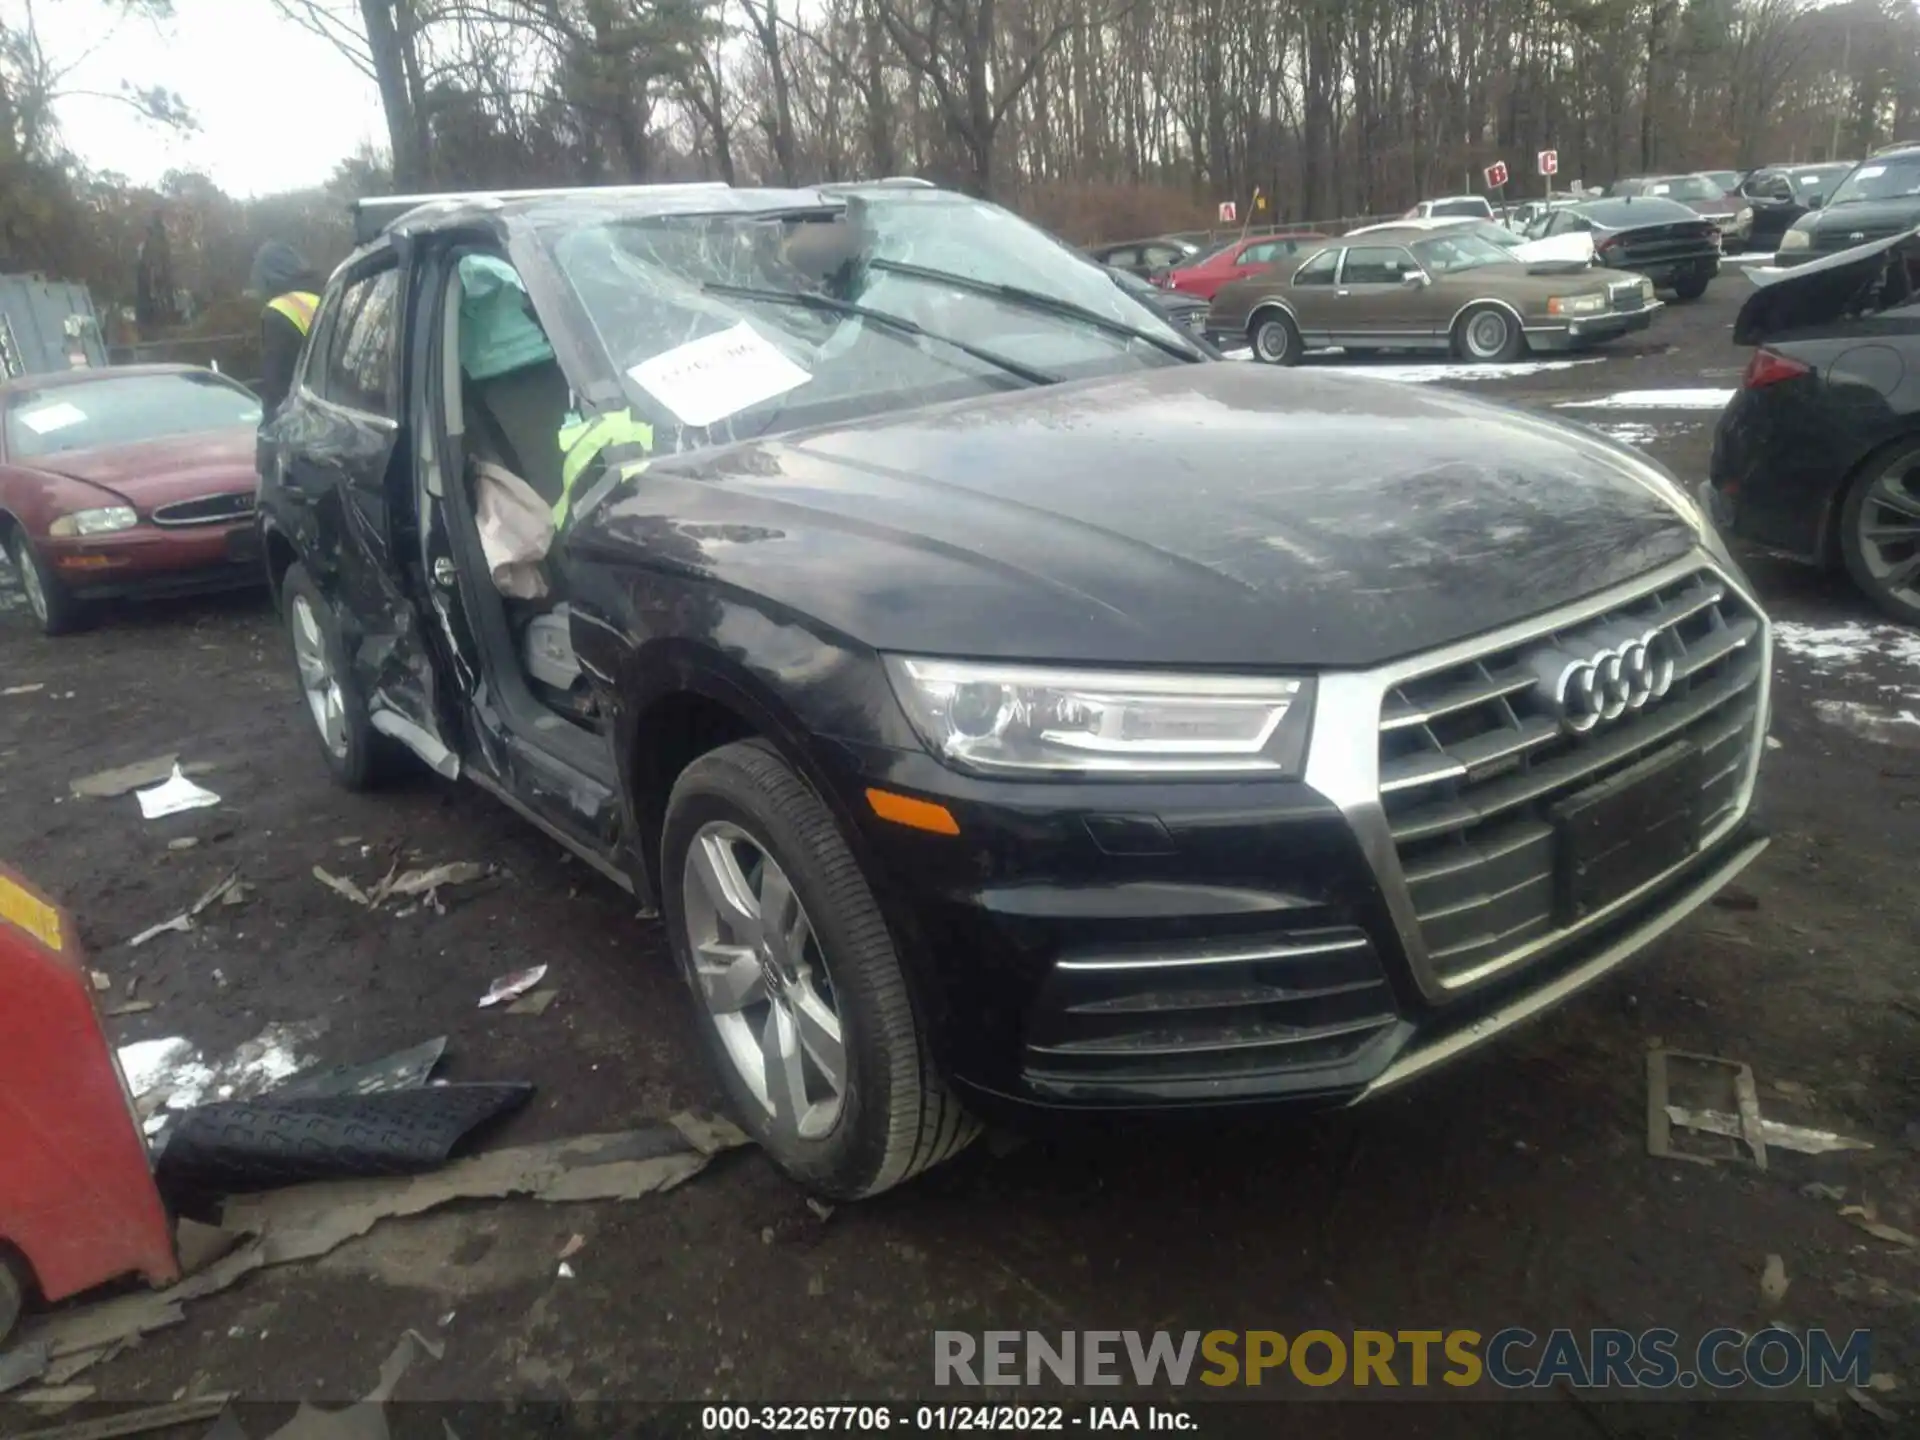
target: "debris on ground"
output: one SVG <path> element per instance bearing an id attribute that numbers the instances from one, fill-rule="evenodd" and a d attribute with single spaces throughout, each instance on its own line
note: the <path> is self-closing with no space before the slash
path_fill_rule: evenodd
<path id="1" fill-rule="evenodd" d="M 442 1036 L 365 1064 L 334 1066 L 325 1070 L 302 1072 L 274 1089 L 273 1095 L 279 1099 L 359 1096 L 415 1089 L 425 1085 L 446 1051 L 447 1037 Z"/>
<path id="2" fill-rule="evenodd" d="M 583 1235 L 575 1233 L 569 1239 L 556 1257 L 559 1261 L 566 1261 L 579 1252 L 585 1247 L 586 1241 Z"/>
<path id="3" fill-rule="evenodd" d="M 1881 1404 L 1857 1386 L 1850 1385 L 1846 1387 L 1846 1395 L 1857 1406 L 1873 1417 L 1889 1424 L 1899 1424 L 1900 1415 L 1888 1407 Z"/>
<path id="4" fill-rule="evenodd" d="M 239 890 L 242 900 L 252 887 L 243 885 L 240 880 L 240 870 L 236 867 L 220 878 L 183 912 L 142 932 L 128 941 L 129 947 L 137 947 L 162 934 L 175 931 L 185 933 L 192 930 L 198 917 L 217 901 L 224 904 L 239 903 L 230 898 Z"/>
<path id="5" fill-rule="evenodd" d="M 112 986 L 111 978 L 103 972 L 96 970 L 89 970 L 89 977 L 92 988 L 97 992 L 103 993 L 111 990 Z"/>
<path id="6" fill-rule="evenodd" d="M 1799 1193 L 1806 1198 L 1829 1201 L 1837 1203 L 1844 1200 L 1846 1193 L 1846 1188 L 1819 1182 L 1810 1182 L 1800 1187 Z"/>
<path id="7" fill-rule="evenodd" d="M 397 861 L 370 891 L 349 878 L 334 875 L 316 864 L 312 872 L 316 879 L 351 901 L 366 908 L 377 909 L 389 899 L 415 899 L 441 913 L 445 911 L 438 895 L 443 887 L 468 884 L 498 873 L 495 867 L 472 861 L 451 862 L 428 868 L 399 872 Z M 399 917 L 413 912 L 411 905 L 396 912 Z"/>
<path id="8" fill-rule="evenodd" d="M 673 1189 L 702 1172 L 716 1154 L 751 1143 L 746 1135 L 725 1118 L 702 1118 L 684 1112 L 646 1128 L 501 1150 L 458 1160 L 438 1173 L 397 1178 L 329 1181 L 228 1200 L 221 1215 L 221 1228 L 245 1240 L 239 1247 L 165 1291 L 134 1293 L 29 1319 L 19 1343 L 46 1346 L 50 1359 L 44 1380 L 62 1385 L 89 1367 L 114 1356 L 144 1334 L 184 1322 L 183 1304 L 225 1289 L 262 1267 L 318 1258 L 387 1219 L 420 1214 L 456 1200 L 525 1196 L 551 1203 L 633 1199 Z M 415 1336 L 430 1355 L 437 1350 Z"/>
<path id="9" fill-rule="evenodd" d="M 827 1222 L 833 1214 L 835 1207 L 810 1196 L 805 1201 L 807 1206 L 822 1223 Z"/>
<path id="10" fill-rule="evenodd" d="M 167 841 L 167 849 L 171 851 L 183 851 L 194 848 L 200 843 L 199 838 L 194 836 L 183 836 Z"/>
<path id="11" fill-rule="evenodd" d="M 208 1101 L 246 1099 L 263 1093 L 311 1065 L 303 1051 L 324 1027 L 322 1021 L 270 1026 L 218 1062 L 209 1062 L 192 1043 L 181 1037 L 165 1037 L 136 1042 L 118 1050 L 118 1059 L 137 1110 L 145 1122 L 162 1119 L 163 1112 L 185 1110 Z"/>
<path id="12" fill-rule="evenodd" d="M 1920 1248 L 1920 1238 L 1880 1221 L 1871 1202 L 1860 1205 L 1843 1206 L 1838 1212 L 1841 1217 L 1847 1219 L 1858 1228 L 1878 1239 L 1910 1249 Z"/>
<path id="13" fill-rule="evenodd" d="M 0 691 L 0 695 L 11 697 L 43 691 L 45 687 L 44 682 L 33 683 L 11 686 Z"/>
<path id="14" fill-rule="evenodd" d="M 183 1209 L 194 1199 L 328 1181 L 417 1174 L 444 1166 L 475 1133 L 530 1100 L 535 1087 L 524 1083 L 470 1083 L 354 1095 L 284 1098 L 276 1091 L 252 1100 L 203 1104 L 177 1115 L 157 1149 L 154 1174 L 163 1195 Z"/>
<path id="15" fill-rule="evenodd" d="M 210 763 L 195 763 L 182 766 L 177 753 L 170 753 L 147 760 L 98 772 L 70 781 L 69 786 L 72 795 L 79 798 L 115 798 L 137 789 L 168 781 L 173 774 L 192 775 L 207 773 L 214 768 Z"/>
<path id="16" fill-rule="evenodd" d="M 1712 904 L 1719 908 L 1747 912 L 1756 911 L 1761 907 L 1758 898 L 1750 892 L 1737 888 L 1729 888 L 1716 893 L 1712 898 Z"/>
<path id="17" fill-rule="evenodd" d="M 505 1013 L 515 1015 L 541 1016 L 545 1013 L 557 996 L 557 989 L 534 990 L 523 996 L 507 1007 Z"/>
<path id="18" fill-rule="evenodd" d="M 1722 1058 L 1654 1048 L 1647 1055 L 1648 1111 L 1648 1150 L 1652 1156 L 1709 1164 L 1738 1157 L 1743 1146 L 1755 1167 L 1766 1170 L 1768 1147 L 1812 1155 L 1874 1149 L 1874 1144 L 1832 1132 L 1766 1119 L 1761 1112 L 1751 1066 Z M 1675 1085 L 1680 1085 L 1713 1103 L 1688 1106 L 1670 1102 Z M 1738 1144 L 1702 1151 L 1696 1137 L 1718 1137 Z M 1691 1148 L 1677 1147 L 1678 1131 L 1692 1134 Z"/>
<path id="19" fill-rule="evenodd" d="M 187 778 L 177 764 L 169 778 L 159 785 L 135 791 L 144 819 L 153 820 L 195 809 L 220 804 L 220 797 Z"/>
<path id="20" fill-rule="evenodd" d="M 43 1342 L 30 1345 L 21 1345 L 0 1353 L 0 1395 L 36 1380 L 45 1374 L 52 1357 L 48 1346 Z"/>
<path id="21" fill-rule="evenodd" d="M 1777 1302 L 1785 1296 L 1791 1284 L 1786 1272 L 1782 1255 L 1770 1253 L 1766 1256 L 1761 1279 L 1761 1293 L 1768 1302 Z"/>
<path id="22" fill-rule="evenodd" d="M 559 1278 L 570 1279 L 575 1278 L 575 1272 L 572 1266 L 566 1262 L 562 1262 L 558 1265 L 557 1274 Z"/>
<path id="23" fill-rule="evenodd" d="M 381 1367 L 375 1388 L 360 1401 L 339 1410 L 324 1410 L 303 1400 L 290 1420 L 269 1434 L 266 1440 L 386 1440 L 391 1432 L 385 1409 L 420 1351 L 437 1361 L 444 1357 L 445 1345 L 427 1339 L 417 1331 L 407 1330 Z M 217 1429 L 218 1440 L 246 1440 L 246 1432 L 230 1411 Z"/>
<path id="24" fill-rule="evenodd" d="M 548 965 L 542 964 L 523 970 L 509 973 L 494 980 L 486 993 L 478 1002 L 479 1008 L 488 1008 L 509 1000 L 513 1000 L 538 986 L 548 972 Z"/>

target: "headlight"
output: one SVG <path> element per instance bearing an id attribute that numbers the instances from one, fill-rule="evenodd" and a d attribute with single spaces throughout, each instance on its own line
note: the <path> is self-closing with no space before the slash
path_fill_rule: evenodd
<path id="1" fill-rule="evenodd" d="M 1652 301 L 1655 296 L 1655 287 L 1650 278 L 1642 276 L 1640 282 L 1643 303 Z"/>
<path id="2" fill-rule="evenodd" d="M 1609 308 L 1610 300 L 1604 293 L 1566 297 L 1550 297 L 1547 303 L 1548 313 L 1554 315 L 1577 316 L 1603 313 Z"/>
<path id="3" fill-rule="evenodd" d="M 1199 674 L 1082 671 L 974 662 L 889 657 L 886 663 L 893 687 L 917 732 L 938 757 L 957 768 L 991 774 L 1112 776 L 1169 773 L 1198 775 L 1236 773 L 1298 774 L 1303 762 L 1312 706 L 1312 683 L 1309 679 L 1228 677 Z"/>
<path id="4" fill-rule="evenodd" d="M 49 526 L 49 534 L 61 537 L 87 536 L 121 531 L 134 527 L 138 522 L 137 513 L 129 506 L 110 506 L 76 511 L 57 517 Z"/>
<path id="5" fill-rule="evenodd" d="M 1808 231 L 1790 228 L 1782 236 L 1779 248 L 1783 251 L 1795 251 L 1809 249 L 1811 245 L 1811 237 Z"/>

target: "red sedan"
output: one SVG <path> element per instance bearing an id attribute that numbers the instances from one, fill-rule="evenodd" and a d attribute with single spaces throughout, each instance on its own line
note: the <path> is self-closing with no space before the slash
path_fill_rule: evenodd
<path id="1" fill-rule="evenodd" d="M 249 586 L 263 581 L 252 523 L 256 489 L 253 445 L 262 407 L 253 392 L 212 371 L 186 365 L 147 365 L 24 377 L 0 383 L 0 535 L 33 615 L 50 636 L 84 626 L 94 601 L 119 597 L 191 593 Z"/>
<path id="2" fill-rule="evenodd" d="M 1324 246 L 1329 237 L 1313 232 L 1302 231 L 1254 237 L 1231 242 L 1195 262 L 1167 272 L 1164 283 L 1170 288 L 1211 301 L 1223 286 L 1276 264 L 1301 259 Z"/>

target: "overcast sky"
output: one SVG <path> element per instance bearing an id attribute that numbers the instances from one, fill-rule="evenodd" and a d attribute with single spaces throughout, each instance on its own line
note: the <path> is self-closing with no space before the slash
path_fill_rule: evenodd
<path id="1" fill-rule="evenodd" d="M 176 19 L 161 27 L 129 20 L 100 45 L 101 17 L 111 12 L 97 0 L 37 0 L 35 10 L 43 46 L 57 66 L 84 58 L 65 83 L 76 89 L 117 92 L 123 80 L 141 86 L 162 85 L 178 92 L 199 122 L 199 131 L 181 135 L 152 124 L 116 100 L 71 96 L 58 109 L 65 143 L 92 169 L 117 171 L 137 182 L 152 183 L 172 168 L 201 170 L 232 195 L 247 197 L 324 182 L 337 162 L 368 141 L 385 146 L 385 128 L 374 86 L 326 41 L 283 19 L 269 0 L 175 0 Z M 16 21 L 24 9 L 24 0 L 0 0 L 0 10 Z"/>

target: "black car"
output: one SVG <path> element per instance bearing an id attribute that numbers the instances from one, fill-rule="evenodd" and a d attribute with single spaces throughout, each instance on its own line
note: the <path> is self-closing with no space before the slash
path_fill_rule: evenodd
<path id="1" fill-rule="evenodd" d="M 1213 242 L 1173 236 L 1161 236 L 1153 239 L 1111 243 L 1093 247 L 1087 252 L 1095 261 L 1147 279 L 1171 269 L 1191 263 L 1219 246 Z"/>
<path id="2" fill-rule="evenodd" d="M 1160 313 L 1171 323 L 1197 337 L 1203 334 L 1210 305 L 1207 300 L 1184 292 L 1161 288 L 1125 270 L 1109 266 L 1108 270 L 1117 285 L 1129 295 Z"/>
<path id="3" fill-rule="evenodd" d="M 1705 173 L 1633 177 L 1618 181 L 1608 189 L 1607 198 L 1661 198 L 1677 202 L 1697 214 L 1713 221 L 1720 231 L 1724 250 L 1732 252 L 1746 248 L 1754 215 L 1752 207 L 1726 185 Z"/>
<path id="4" fill-rule="evenodd" d="M 541 198 L 449 200 L 412 212 L 350 258 L 328 283 L 292 398 L 261 432 L 263 539 L 307 707 L 332 774 L 360 788 L 398 751 L 476 782 L 662 915 L 704 1038 L 744 1123 L 785 1170 L 828 1195 L 874 1194 L 957 1152 L 976 1132 L 973 1116 L 1355 1101 L 1387 1091 L 1560 1002 L 1639 952 L 1740 871 L 1766 844 L 1749 817 L 1768 714 L 1771 626 L 1692 496 L 1645 457 L 1588 432 L 1428 388 L 1217 361 L 1118 290 L 1105 271 L 998 207 L 937 190 L 662 191 L 642 187 Z"/>
<path id="5" fill-rule="evenodd" d="M 1753 212 L 1748 249 L 1773 252 L 1792 223 L 1825 203 L 1825 198 L 1854 167 L 1853 162 L 1766 166 L 1747 173 L 1739 182 L 1738 193 Z"/>
<path id="6" fill-rule="evenodd" d="M 1719 269 L 1721 253 L 1720 228 L 1684 204 L 1656 196 L 1597 199 L 1554 209 L 1537 218 L 1526 233 L 1529 240 L 1584 231 L 1593 236 L 1595 264 L 1646 275 L 1658 287 L 1671 289 L 1682 302 L 1700 298 Z"/>
<path id="7" fill-rule="evenodd" d="M 1735 342 L 1756 346 L 1740 389 L 1721 417 L 1714 444 L 1710 499 L 1722 527 L 1755 543 L 1825 567 L 1843 564 L 1856 582 L 1888 615 L 1920 625 L 1920 228 L 1902 236 L 1759 277 L 1736 322 Z"/>
<path id="8" fill-rule="evenodd" d="M 1818 210 L 1800 217 L 1783 233 L 1774 259 L 1777 266 L 1792 266 L 1822 256 L 1899 235 L 1920 224 L 1920 146 L 1881 152 L 1853 167 Z"/>

